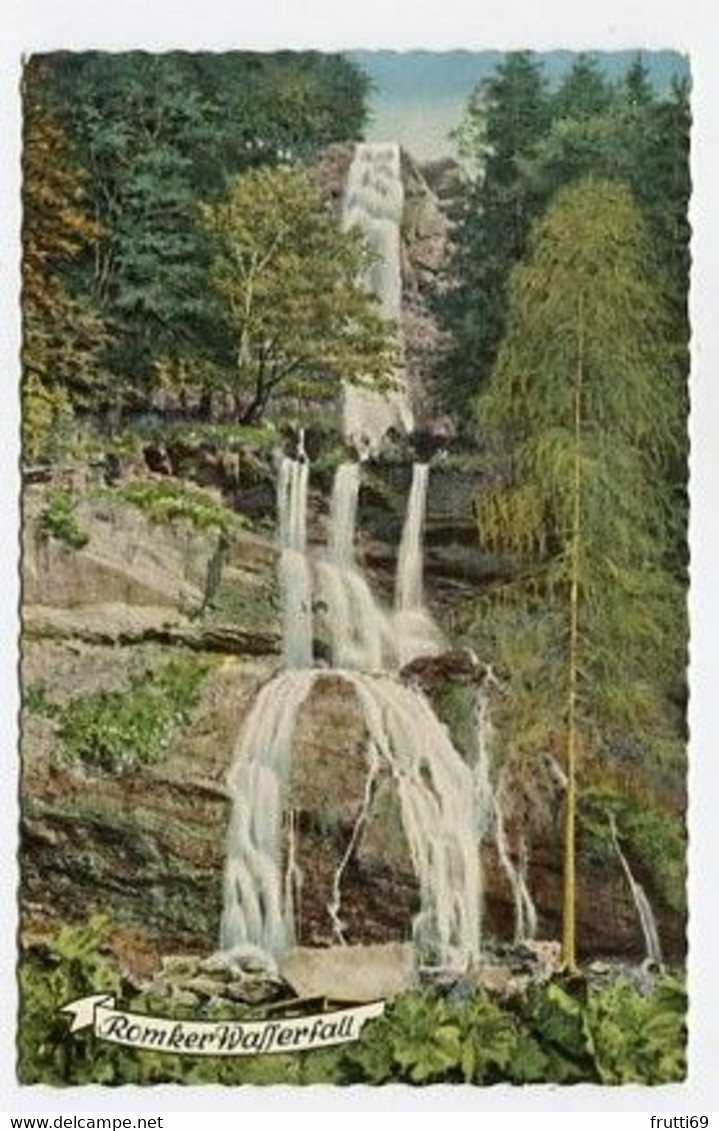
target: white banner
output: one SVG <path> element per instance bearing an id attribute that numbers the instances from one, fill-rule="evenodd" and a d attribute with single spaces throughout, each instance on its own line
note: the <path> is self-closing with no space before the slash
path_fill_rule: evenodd
<path id="1" fill-rule="evenodd" d="M 329 1012 L 297 1017 L 255 1021 L 246 1020 L 198 1021 L 177 1020 L 121 1011 L 116 1008 L 114 995 L 96 994 L 70 1002 L 60 1010 L 72 1016 L 71 1033 L 91 1026 L 99 1039 L 137 1049 L 203 1056 L 230 1056 L 284 1053 L 341 1044 L 358 1040 L 365 1021 L 383 1014 L 386 1002 L 379 1001 Z"/>

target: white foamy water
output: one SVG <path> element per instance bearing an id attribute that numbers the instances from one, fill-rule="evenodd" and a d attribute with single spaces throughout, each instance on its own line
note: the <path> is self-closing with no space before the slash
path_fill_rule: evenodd
<path id="1" fill-rule="evenodd" d="M 398 556 L 398 568 L 396 582 L 396 608 L 400 611 L 421 608 L 423 604 L 423 538 L 429 471 L 428 464 L 415 463 L 413 467 L 412 481 Z"/>
<path id="2" fill-rule="evenodd" d="M 355 688 L 375 748 L 391 773 L 400 803 L 402 823 L 420 889 L 421 909 L 413 925 L 413 937 L 424 963 L 461 970 L 480 956 L 481 877 L 475 839 L 471 771 L 452 744 L 447 729 L 440 723 L 423 693 L 387 675 L 371 676 L 349 671 L 343 675 Z"/>
<path id="3" fill-rule="evenodd" d="M 393 666 L 395 655 L 394 636 L 391 620 L 374 597 L 367 581 L 357 566 L 355 551 L 356 520 L 360 482 L 360 466 L 356 463 L 345 463 L 338 468 L 335 475 L 330 508 L 331 523 L 328 554 L 316 561 L 317 588 L 326 608 L 325 618 L 331 642 L 333 666 L 377 671 Z"/>
<path id="4" fill-rule="evenodd" d="M 332 641 L 333 675 L 352 686 L 367 730 L 367 777 L 363 800 L 334 877 L 328 912 L 336 941 L 343 942 L 342 883 L 346 867 L 372 815 L 375 786 L 381 775 L 392 782 L 397 796 L 411 863 L 419 885 L 420 911 L 410 928 L 424 964 L 462 970 L 479 957 L 481 934 L 481 876 L 477 843 L 473 772 L 460 755 L 423 693 L 394 675 L 402 645 L 393 615 L 381 610 L 356 562 L 355 537 L 360 468 L 348 463 L 337 470 L 331 504 L 331 530 L 327 555 L 316 562 L 316 591 L 324 603 Z M 229 831 L 221 936 L 224 949 L 255 946 L 276 956 L 290 948 L 296 936 L 296 918 L 301 912 L 301 884 L 312 881 L 297 869 L 294 814 L 287 807 L 294 736 L 300 709 L 313 692 L 320 696 L 322 671 L 311 667 L 312 622 L 306 538 L 307 462 L 284 460 L 281 466 L 278 494 L 286 669 L 262 688 L 243 727 L 228 782 L 234 807 Z M 426 468 L 408 502 L 404 540 L 407 577 L 400 588 L 421 603 L 421 534 L 426 484 Z M 421 604 L 402 611 L 422 615 Z"/>
<path id="5" fill-rule="evenodd" d="M 307 500 L 309 465 L 306 460 L 293 460 L 286 458 L 281 461 L 278 482 L 278 511 L 280 554 L 280 586 L 282 598 L 283 636 L 283 652 L 285 665 L 290 668 L 304 668 L 312 666 L 312 590 L 310 565 L 307 555 Z"/>
<path id="6" fill-rule="evenodd" d="M 426 608 L 423 599 L 423 540 L 429 473 L 429 465 L 418 463 L 413 465 L 412 479 L 398 555 L 398 563 L 395 587 L 395 606 L 394 623 L 399 664 L 403 666 L 417 656 L 438 654 L 443 646 L 442 636 Z"/>
<path id="7" fill-rule="evenodd" d="M 283 849 L 283 826 L 297 713 L 310 692 L 318 674 L 314 669 L 283 671 L 261 689 L 240 734 L 228 782 L 232 805 L 225 870 L 221 946 L 226 950 L 250 944 L 276 956 L 285 952 L 294 942 L 293 899 L 282 873 Z M 294 826 L 290 820 L 290 830 L 294 847 Z"/>
<path id="8" fill-rule="evenodd" d="M 357 228 L 362 232 L 374 259 L 362 282 L 378 299 L 384 316 L 399 326 L 402 293 L 400 232 L 404 200 L 399 146 L 391 144 L 363 144 L 357 145 L 348 175 L 343 203 L 343 224 L 345 228 Z M 344 435 L 362 456 L 378 453 L 389 431 L 412 432 L 414 421 L 404 374 L 398 371 L 394 389 L 382 394 L 357 386 L 346 385 L 344 397 Z"/>
<path id="9" fill-rule="evenodd" d="M 625 855 L 621 848 L 613 815 L 611 815 L 611 829 L 614 845 L 628 883 L 638 916 L 644 942 L 647 959 L 658 966 L 663 966 L 663 958 L 657 923 L 649 900 L 643 887 L 635 878 Z"/>
<path id="10" fill-rule="evenodd" d="M 490 690 L 498 681 L 489 667 L 486 677 L 477 690 L 474 716 L 475 754 L 473 783 L 475 803 L 476 837 L 479 848 L 493 839 L 500 865 L 510 885 L 514 909 L 514 941 L 518 943 L 535 938 L 537 927 L 537 912 L 529 890 L 527 874 L 527 849 L 523 842 L 520 864 L 516 866 L 512 858 L 506 833 L 504 813 L 501 802 L 501 788 L 492 786 L 491 749 L 494 732 L 490 706 Z"/>

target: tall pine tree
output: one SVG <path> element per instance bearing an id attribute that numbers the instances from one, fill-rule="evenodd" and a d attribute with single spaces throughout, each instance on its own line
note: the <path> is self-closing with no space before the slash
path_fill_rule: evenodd
<path id="1" fill-rule="evenodd" d="M 648 761 L 681 747 L 681 728 L 668 693 L 682 675 L 685 643 L 681 590 L 667 567 L 668 465 L 683 443 L 684 423 L 674 372 L 665 305 L 652 277 L 647 228 L 627 188 L 610 182 L 586 180 L 562 190 L 537 228 L 528 260 L 512 273 L 507 330 L 490 383 L 479 402 L 480 417 L 508 454 L 499 486 L 478 501 L 480 536 L 484 544 L 514 555 L 521 568 L 502 605 L 494 598 L 505 637 L 505 659 L 520 666 L 511 674 L 519 709 L 505 738 L 511 757 L 528 760 L 559 744 L 567 780 L 564 847 L 564 961 L 570 969 L 576 965 L 576 812 L 583 765 L 610 749 L 616 733 L 633 736 Z"/>

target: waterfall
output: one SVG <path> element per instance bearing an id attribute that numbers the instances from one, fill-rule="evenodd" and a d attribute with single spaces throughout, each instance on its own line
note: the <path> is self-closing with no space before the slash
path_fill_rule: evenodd
<path id="1" fill-rule="evenodd" d="M 494 730 L 492 722 L 489 697 L 491 688 L 499 683 L 489 667 L 485 678 L 477 690 L 474 717 L 475 751 L 473 786 L 475 805 L 476 838 L 479 848 L 493 836 L 500 865 L 510 885 L 514 907 L 514 942 L 519 943 L 535 938 L 537 927 L 537 912 L 528 887 L 528 854 L 526 843 L 522 842 L 519 867 L 515 866 L 509 848 L 501 799 L 501 781 L 494 788 L 491 779 L 491 746 Z"/>
<path id="2" fill-rule="evenodd" d="M 223 912 L 220 931 L 222 948 L 229 949 L 250 944 L 272 954 L 281 954 L 293 943 L 294 931 L 291 894 L 282 877 L 282 830 L 295 724 L 298 711 L 308 696 L 319 672 L 311 669 L 301 671 L 287 670 L 262 687 L 245 723 L 238 741 L 228 783 L 232 804 L 224 882 Z M 294 827 L 291 819 L 289 823 L 293 845 Z"/>
<path id="3" fill-rule="evenodd" d="M 642 886 L 635 878 L 620 845 L 614 815 L 610 814 L 610 824 L 612 839 L 630 889 L 640 923 L 645 946 L 647 960 L 661 967 L 663 963 L 663 959 L 657 924 L 650 902 Z"/>
<path id="4" fill-rule="evenodd" d="M 306 532 L 308 475 L 309 465 L 306 459 L 296 460 L 285 458 L 281 462 L 278 480 L 278 506 L 283 632 L 284 662 L 288 668 L 306 668 L 312 665 L 312 593 L 310 564 L 307 555 L 307 537 Z"/>
<path id="5" fill-rule="evenodd" d="M 401 313 L 401 254 L 400 231 L 404 200 L 399 146 L 392 144 L 362 144 L 357 145 L 348 175 L 343 204 L 343 224 L 345 228 L 356 228 L 363 234 L 373 259 L 362 282 L 366 288 L 378 298 L 383 315 L 399 325 Z M 390 431 L 411 432 L 414 425 L 404 373 L 396 373 L 394 389 L 382 394 L 359 386 L 346 386 L 344 397 L 344 432 L 346 440 L 364 455 L 376 454 L 380 449 L 384 438 Z"/>
<path id="6" fill-rule="evenodd" d="M 414 940 L 425 964 L 464 970 L 480 953 L 481 878 L 474 834 L 472 772 L 453 746 L 446 728 L 439 722 L 424 694 L 388 675 L 369 676 L 353 672 L 342 673 L 357 693 L 373 745 L 389 769 L 397 789 L 403 826 L 420 889 L 421 909 L 413 925 Z"/>
<path id="7" fill-rule="evenodd" d="M 375 598 L 356 558 L 355 533 L 360 481 L 360 465 L 346 462 L 337 469 L 330 506 L 330 534 L 325 552 L 309 554 L 307 543 L 308 464 L 301 436 L 296 459 L 282 459 L 277 489 L 284 669 L 261 688 L 240 733 L 228 782 L 232 803 L 225 872 L 221 940 L 222 948 L 255 947 L 278 957 L 294 944 L 301 908 L 301 887 L 312 880 L 298 868 L 296 817 L 289 805 L 293 742 L 302 706 L 322 691 L 323 670 L 313 667 L 313 601 L 324 613 L 331 642 L 332 677 L 351 686 L 367 730 L 367 773 L 361 807 L 334 875 L 327 910 L 335 941 L 345 942 L 341 915 L 343 875 L 369 821 L 379 778 L 392 782 L 420 898 L 420 910 L 410 927 L 422 963 L 463 971 L 480 955 L 482 883 L 478 848 L 475 777 L 420 689 L 403 683 L 396 670 L 417 655 L 436 653 L 442 638 L 424 607 L 422 588 L 422 544 L 429 469 L 426 464 L 415 465 L 399 551 L 394 610 L 384 610 Z M 385 317 L 398 322 L 401 311 L 400 227 L 403 205 L 399 147 L 395 145 L 359 145 L 351 165 L 344 201 L 344 225 L 361 229 L 374 256 L 363 284 L 377 296 Z M 410 431 L 414 425 L 403 375 L 387 395 L 347 386 L 344 407 L 345 438 L 364 456 L 378 452 L 385 437 L 392 429 Z M 339 751 L 337 774 L 343 773 Z"/>
<path id="8" fill-rule="evenodd" d="M 413 475 L 405 521 L 400 544 L 396 585 L 396 606 L 399 611 L 415 610 L 423 606 L 422 570 L 422 541 L 426 504 L 429 469 L 429 465 L 417 463 L 413 467 Z"/>
<path id="9" fill-rule="evenodd" d="M 333 666 L 340 668 L 380 670 L 393 664 L 396 652 L 391 620 L 376 601 L 365 578 L 356 566 L 354 543 L 360 476 L 358 463 L 344 463 L 336 471 L 330 509 L 331 526 L 329 552 L 327 556 L 318 560 L 316 566 L 319 592 L 327 608 L 327 623 L 331 639 Z"/>
<path id="10" fill-rule="evenodd" d="M 442 648 L 442 636 L 423 604 L 423 536 L 430 465 L 417 463 L 413 467 L 412 481 L 400 543 L 395 590 L 395 609 L 394 622 L 399 663 L 403 665 L 418 656 L 436 654 Z"/>
<path id="11" fill-rule="evenodd" d="M 354 543 L 360 480 L 360 469 L 358 463 L 348 462 L 339 466 L 335 475 L 330 508 L 331 530 L 330 552 L 332 560 L 341 567 L 350 568 L 354 563 Z"/>

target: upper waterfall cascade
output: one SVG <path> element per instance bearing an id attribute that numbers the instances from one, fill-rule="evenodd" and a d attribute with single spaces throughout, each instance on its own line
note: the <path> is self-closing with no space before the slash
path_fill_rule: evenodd
<path id="1" fill-rule="evenodd" d="M 356 228 L 362 232 L 374 259 L 362 282 L 379 300 L 383 315 L 399 326 L 401 315 L 402 284 L 400 234 L 404 200 L 399 145 L 362 143 L 357 145 L 346 183 L 342 215 L 344 228 Z M 386 435 L 393 430 L 400 433 L 413 431 L 414 421 L 404 372 L 395 373 L 394 389 L 381 393 L 357 386 L 346 385 L 344 393 L 344 435 L 362 457 L 378 453 Z"/>

